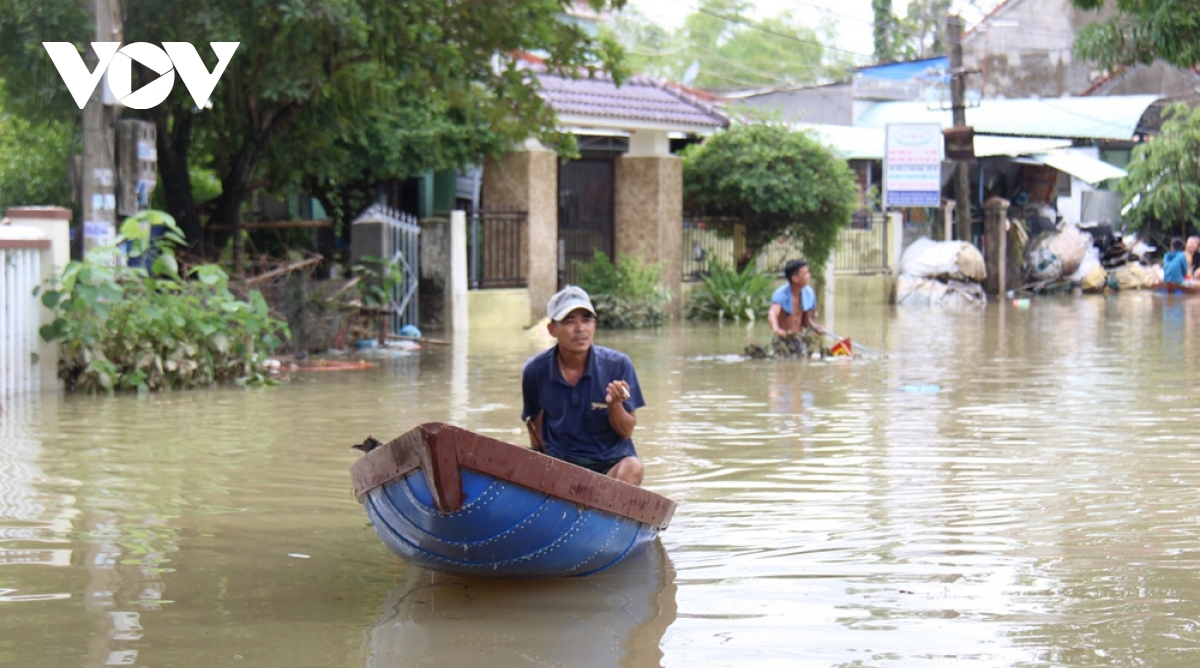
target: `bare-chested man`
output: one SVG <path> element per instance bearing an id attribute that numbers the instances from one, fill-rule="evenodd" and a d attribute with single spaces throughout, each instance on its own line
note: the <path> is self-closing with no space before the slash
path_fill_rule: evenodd
<path id="1" fill-rule="evenodd" d="M 810 284 L 811 274 L 806 261 L 801 260 L 791 260 L 784 266 L 784 277 L 788 281 L 773 293 L 768 314 L 768 322 L 774 334 L 782 339 L 792 332 L 801 333 L 808 327 L 819 333 L 823 333 L 823 328 L 813 320 L 817 304 L 815 292 Z"/>

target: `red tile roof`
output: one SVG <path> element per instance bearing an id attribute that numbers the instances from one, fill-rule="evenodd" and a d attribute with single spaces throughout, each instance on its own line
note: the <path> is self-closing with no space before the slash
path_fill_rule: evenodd
<path id="1" fill-rule="evenodd" d="M 573 79 L 563 75 L 542 71 L 537 73 L 542 96 L 559 115 L 591 117 L 612 122 L 630 121 L 680 126 L 681 130 L 698 126 L 716 128 L 728 125 L 728 118 L 712 105 L 682 86 L 662 82 L 643 76 L 628 77 L 619 87 L 608 77 Z"/>

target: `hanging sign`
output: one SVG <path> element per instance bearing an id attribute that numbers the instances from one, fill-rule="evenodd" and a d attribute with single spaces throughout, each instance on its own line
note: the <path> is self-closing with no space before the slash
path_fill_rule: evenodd
<path id="1" fill-rule="evenodd" d="M 941 126 L 935 123 L 916 124 L 889 124 L 886 128 L 886 146 L 883 169 L 885 197 L 884 201 L 885 207 L 936 207 L 941 205 L 941 169 L 943 141 Z"/>

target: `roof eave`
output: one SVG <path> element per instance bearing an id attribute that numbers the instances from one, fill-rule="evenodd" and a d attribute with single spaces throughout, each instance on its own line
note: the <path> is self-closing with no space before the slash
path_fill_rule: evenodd
<path id="1" fill-rule="evenodd" d="M 720 129 L 723 125 L 708 125 L 665 122 L 637 119 L 626 119 L 559 113 L 557 117 L 560 126 L 567 126 L 575 128 L 591 128 L 611 130 L 683 132 L 693 134 L 708 134 Z"/>

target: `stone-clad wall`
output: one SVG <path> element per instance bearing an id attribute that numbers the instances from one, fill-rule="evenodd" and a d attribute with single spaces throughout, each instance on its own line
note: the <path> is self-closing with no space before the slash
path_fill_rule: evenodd
<path id="1" fill-rule="evenodd" d="M 674 156 L 635 157 L 623 156 L 615 162 L 615 249 L 617 253 L 638 256 L 649 262 L 666 262 L 663 272 L 663 282 L 675 296 L 673 306 L 677 307 L 680 302 L 682 249 L 682 161 Z"/>
<path id="2" fill-rule="evenodd" d="M 532 308 L 531 322 L 545 316 L 545 304 L 557 288 L 557 175 L 558 167 L 556 153 L 539 147 L 531 147 L 527 150 L 511 152 L 500 159 L 487 159 L 483 171 L 482 196 L 484 208 L 527 211 L 528 222 L 521 258 L 521 267 L 527 279 Z"/>

